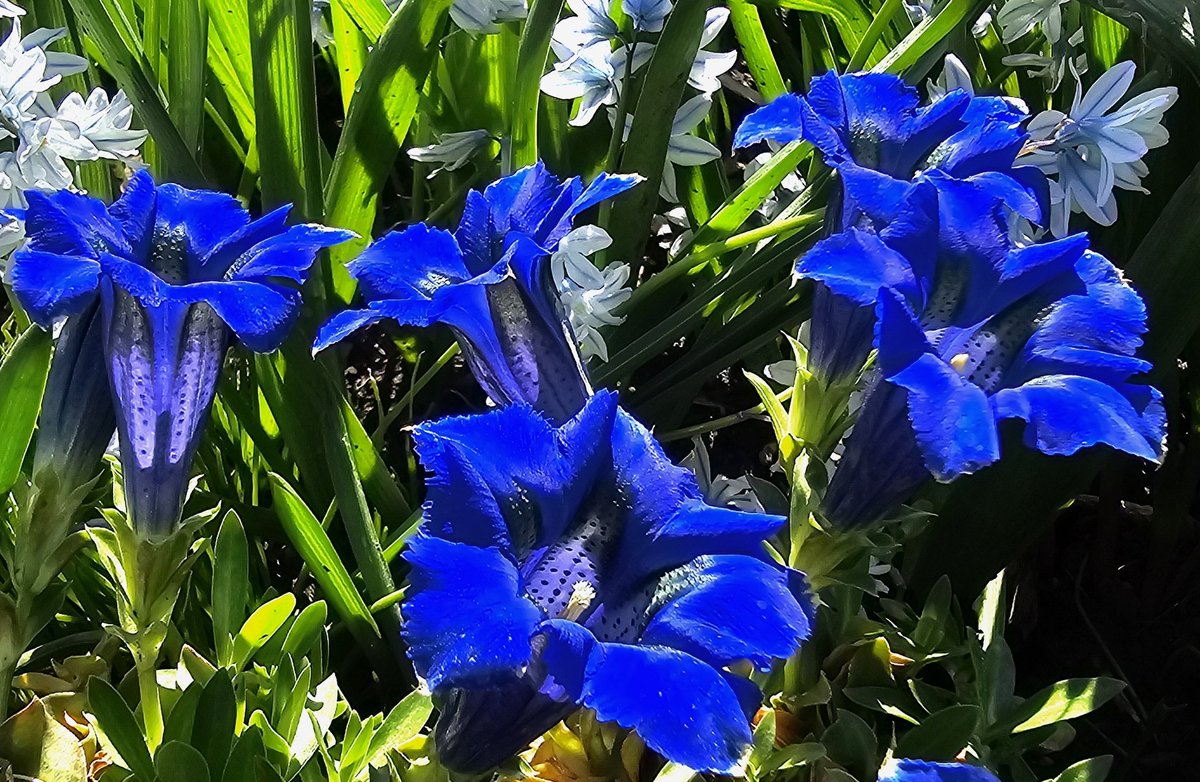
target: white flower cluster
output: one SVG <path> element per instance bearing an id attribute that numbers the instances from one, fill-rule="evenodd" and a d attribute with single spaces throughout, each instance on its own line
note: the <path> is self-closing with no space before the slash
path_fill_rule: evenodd
<path id="1" fill-rule="evenodd" d="M 0 153 L 0 208 L 4 221 L 0 226 L 0 255 L 6 255 L 23 240 L 23 225 L 16 215 L 26 206 L 23 190 L 56 190 L 74 187 L 74 175 L 66 161 L 134 160 L 147 132 L 130 129 L 133 108 L 121 91 L 111 98 L 101 89 L 96 89 L 86 99 L 78 93 L 70 93 L 56 106 L 47 92 L 64 77 L 87 69 L 86 60 L 69 54 L 47 51 L 45 47 L 67 35 L 64 29 L 42 29 L 22 38 L 20 17 L 25 12 L 13 3 L 0 1 L 0 15 L 13 18 L 11 31 L 0 46 L 0 143 L 12 147 Z"/>
<path id="2" fill-rule="evenodd" d="M 610 16 L 608 0 L 566 0 L 573 15 L 558 21 L 550 43 L 559 62 L 541 79 L 541 90 L 550 96 L 565 100 L 579 100 L 579 106 L 570 124 L 578 127 L 588 124 L 602 106 L 617 106 L 626 76 L 638 71 L 653 55 L 655 44 L 639 40 L 641 33 L 660 33 L 673 4 L 668 0 L 622 0 L 621 8 L 631 21 L 635 34 L 633 42 L 624 40 L 616 21 Z M 660 193 L 667 201 L 678 202 L 674 165 L 697 166 L 719 158 L 717 147 L 691 134 L 711 109 L 711 94 L 721 88 L 719 77 L 731 69 L 737 60 L 736 52 L 715 52 L 706 50 L 728 22 L 729 12 L 727 8 L 714 8 L 707 13 L 697 55 L 689 74 L 688 85 L 700 93 L 679 107 L 674 118 Z M 633 118 L 626 115 L 622 138 L 627 140 Z M 610 121 L 615 121 L 616 112 L 610 109 Z"/>
<path id="3" fill-rule="evenodd" d="M 628 300 L 633 292 L 626 286 L 630 273 L 628 265 L 621 263 L 610 263 L 602 270 L 596 268 L 589 256 L 611 245 L 612 239 L 604 230 L 596 226 L 589 225 L 574 229 L 564 237 L 551 257 L 551 275 L 560 301 L 567 313 L 585 359 L 594 356 L 603 361 L 609 360 L 607 346 L 600 332 L 601 328 L 621 324 L 624 319 L 613 311 Z"/>
<path id="4" fill-rule="evenodd" d="M 681 465 L 691 470 L 694 474 L 707 503 L 720 507 L 727 507 L 749 512 L 763 513 L 764 509 L 748 477 L 729 478 L 722 475 L 713 475 L 708 451 L 701 437 L 693 437 L 693 451 L 681 461 Z"/>
<path id="5" fill-rule="evenodd" d="M 1074 102 L 1068 112 L 1045 110 L 1030 121 L 1030 150 L 1021 160 L 1038 166 L 1050 179 L 1052 212 L 1050 229 L 1056 237 L 1067 234 L 1070 213 L 1081 212 L 1100 225 L 1111 225 L 1117 218 L 1115 188 L 1146 193 L 1141 181 L 1149 172 L 1142 159 L 1149 150 L 1165 145 L 1170 137 L 1161 123 L 1164 114 L 1178 98 L 1176 87 L 1159 87 L 1130 98 L 1118 109 L 1114 110 L 1132 85 L 1136 68 L 1134 63 L 1126 61 L 1116 65 L 1100 76 L 1085 93 L 1077 80 Z"/>
<path id="6" fill-rule="evenodd" d="M 608 5 L 602 0 L 568 0 L 569 7 L 576 15 L 562 20 L 556 25 L 551 44 L 559 62 L 541 80 L 541 90 L 552 97 L 569 100 L 580 99 L 579 109 L 570 123 L 577 126 L 586 125 L 601 106 L 611 106 L 617 103 L 626 73 L 634 73 L 653 56 L 655 45 L 647 42 L 622 43 L 614 51 L 611 40 L 619 37 L 619 31 L 607 11 Z M 706 50 L 727 23 L 730 12 L 725 8 L 713 8 L 707 14 L 698 52 L 689 75 L 688 84 L 706 96 L 720 89 L 719 77 L 733 67 L 737 58 L 736 51 L 714 52 Z M 648 26 L 634 29 L 639 33 L 660 31 L 670 4 L 623 0 L 623 9 L 633 19 Z"/>
<path id="7" fill-rule="evenodd" d="M 443 171 L 455 171 L 463 166 L 487 147 L 493 138 L 486 129 L 478 129 L 468 131 L 438 134 L 436 143 L 408 150 L 407 154 L 410 159 L 424 163 L 437 163 L 442 165 L 428 173 L 428 179 Z"/>

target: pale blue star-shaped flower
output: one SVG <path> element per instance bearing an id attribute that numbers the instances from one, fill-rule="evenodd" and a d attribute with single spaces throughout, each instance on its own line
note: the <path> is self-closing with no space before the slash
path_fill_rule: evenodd
<path id="1" fill-rule="evenodd" d="M 580 99 L 576 114 L 568 123 L 573 126 L 583 126 L 589 123 L 601 106 L 616 104 L 626 71 L 635 72 L 651 58 L 653 46 L 638 44 L 630 55 L 630 46 L 611 50 L 606 40 L 574 53 L 570 48 L 552 41 L 552 46 L 560 61 L 540 80 L 541 91 L 553 97 L 568 100 Z"/>
<path id="2" fill-rule="evenodd" d="M 713 105 L 710 95 L 702 94 L 690 99 L 680 106 L 673 119 L 663 174 L 660 185 L 660 196 L 672 203 L 678 203 L 677 183 L 674 166 L 695 167 L 720 158 L 721 154 L 718 148 L 708 141 L 691 134 L 704 119 Z M 627 117 L 622 139 L 627 141 L 633 124 L 633 117 Z"/>
<path id="3" fill-rule="evenodd" d="M 1067 234 L 1070 213 L 1082 212 L 1098 224 L 1110 225 L 1118 218 L 1114 192 L 1116 188 L 1145 192 L 1140 180 L 1149 172 L 1142 159 L 1149 150 L 1165 145 L 1170 136 L 1162 124 L 1163 115 L 1178 99 L 1176 87 L 1160 87 L 1135 96 L 1113 111 L 1131 86 L 1136 70 L 1134 63 L 1126 61 L 1118 64 L 1101 75 L 1087 91 L 1077 82 L 1074 101 L 1069 111 L 1047 110 L 1034 117 L 1029 126 L 1031 152 L 1023 157 L 1024 161 L 1038 166 L 1051 178 L 1052 232 L 1058 236 Z"/>

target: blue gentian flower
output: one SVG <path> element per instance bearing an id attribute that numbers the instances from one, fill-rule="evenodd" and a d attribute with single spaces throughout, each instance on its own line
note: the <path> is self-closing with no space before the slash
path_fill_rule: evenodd
<path id="1" fill-rule="evenodd" d="M 107 209 L 99 200 L 66 191 L 46 194 L 28 191 L 27 248 L 13 255 L 12 289 L 33 320 L 48 329 L 56 320 L 83 312 L 99 298 L 103 325 L 103 351 L 115 404 L 127 508 L 135 529 L 152 538 L 171 532 L 181 515 L 192 458 L 209 414 L 221 364 L 232 335 L 253 351 L 268 352 L 279 346 L 297 317 L 301 301 L 300 288 L 319 250 L 351 238 L 352 233 L 311 225 L 285 226 L 287 206 L 251 222 L 249 213 L 230 195 L 155 184 L 147 171 L 136 173 L 119 199 Z"/>
<path id="2" fill-rule="evenodd" d="M 103 320 L 100 316 L 99 302 L 93 302 L 81 312 L 66 319 L 56 341 L 39 417 L 33 469 L 34 482 L 40 486 L 52 484 L 56 490 L 71 493 L 95 477 L 116 426 L 116 416 L 105 368 L 103 348 Z"/>
<path id="3" fill-rule="evenodd" d="M 347 268 L 360 284 L 367 307 L 337 313 L 320 329 L 313 349 L 322 350 L 366 325 L 385 319 L 420 328 L 440 323 L 452 329 L 478 382 L 494 401 L 503 404 L 525 401 L 558 423 L 567 420 L 579 410 L 590 391 L 568 322 L 557 304 L 547 258 L 571 229 L 574 218 L 585 210 L 634 186 L 640 178 L 602 174 L 585 187 L 579 178 L 560 180 L 539 163 L 493 183 L 482 192 L 470 191 L 460 223 L 454 233 L 420 224 L 381 237 Z"/>
<path id="4" fill-rule="evenodd" d="M 998 778 L 985 768 L 964 763 L 945 763 L 911 759 L 890 759 L 880 770 L 877 782 L 998 782 Z"/>
<path id="5" fill-rule="evenodd" d="M 412 567 L 403 633 L 416 669 L 433 693 L 441 711 L 434 734 L 441 761 L 454 771 L 479 772 L 497 765 L 580 706 L 636 732 L 653 750 L 696 770 L 729 774 L 739 768 L 752 739 L 748 719 L 762 697 L 754 685 L 723 670 L 729 664 L 748 660 L 761 670 L 792 654 L 809 635 L 814 615 L 803 576 L 777 565 L 764 554 L 763 541 L 786 523 L 782 517 L 707 506 L 691 472 L 671 464 L 647 430 L 616 406 L 615 395 L 603 391 L 590 399 L 577 416 L 556 428 L 523 403 L 483 415 L 444 419 L 417 427 L 415 448 L 430 474 L 424 524 L 404 556 Z"/>
<path id="6" fill-rule="evenodd" d="M 1155 462 L 1161 457 L 1165 420 L 1160 393 L 1131 379 L 1150 370 L 1149 363 L 1136 357 L 1146 326 L 1145 305 L 1110 262 L 1088 249 L 1087 235 L 1010 249 L 998 262 L 994 251 L 948 250 L 938 239 L 937 190 L 920 185 L 910 194 L 900 218 L 879 233 L 853 227 L 822 241 L 798 263 L 799 274 L 822 282 L 832 293 L 859 307 L 875 307 L 878 384 L 869 395 L 826 495 L 826 514 L 846 526 L 874 521 L 903 500 L 930 475 L 943 482 L 990 465 L 1000 457 L 999 423 L 1007 418 L 1024 421 L 1024 444 L 1050 455 L 1067 455 L 1101 444 Z"/>
<path id="7" fill-rule="evenodd" d="M 748 116 L 735 133 L 735 148 L 766 140 L 784 143 L 802 138 L 814 144 L 839 175 L 840 196 L 835 198 L 829 226 L 834 233 L 848 227 L 883 227 L 896 218 L 912 188 L 927 182 L 938 190 L 942 241 L 946 244 L 1005 247 L 1011 214 L 1041 224 L 1046 216 L 1048 189 L 1044 175 L 1034 167 L 1013 164 L 1028 138 L 1021 124 L 1028 117 L 1003 98 L 974 96 L 956 90 L 924 106 L 916 90 L 894 76 L 883 74 L 827 74 L 814 78 L 808 96 L 784 95 Z M 856 307 L 833 296 L 819 284 L 814 293 L 814 311 L 828 315 L 813 321 L 811 368 L 828 383 L 851 381 L 869 353 L 873 315 L 871 307 Z"/>

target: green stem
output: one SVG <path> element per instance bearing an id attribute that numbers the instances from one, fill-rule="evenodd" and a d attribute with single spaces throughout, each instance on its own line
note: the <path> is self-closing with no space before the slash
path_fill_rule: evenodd
<path id="1" fill-rule="evenodd" d="M 620 169 L 619 162 L 616 158 L 624 139 L 629 106 L 630 95 L 632 91 L 631 81 L 638 37 L 636 30 L 626 58 L 625 68 L 620 87 L 620 94 L 616 108 L 616 114 L 613 120 L 613 127 L 605 159 L 605 169 L 614 174 Z M 609 227 L 612 200 L 610 199 L 600 205 L 598 225 L 605 229 Z M 640 261 L 634 263 L 631 258 L 631 279 L 636 281 L 640 272 Z M 600 259 L 603 263 L 607 261 L 606 253 L 601 253 Z"/>
<path id="2" fill-rule="evenodd" d="M 146 741 L 151 753 L 161 744 L 164 734 L 164 724 L 156 676 L 155 664 L 157 655 L 140 658 L 137 662 L 138 678 Z"/>
<path id="3" fill-rule="evenodd" d="M 0 669 L 0 725 L 7 719 L 12 687 L 12 682 L 15 672 L 15 663 Z"/>
<path id="4" fill-rule="evenodd" d="M 765 405 L 761 404 L 723 417 L 699 424 L 671 431 L 658 435 L 659 441 L 666 442 L 684 439 L 722 429 L 763 414 L 765 410 Z M 793 396 L 793 389 L 789 388 L 776 395 L 781 404 L 787 401 Z"/>

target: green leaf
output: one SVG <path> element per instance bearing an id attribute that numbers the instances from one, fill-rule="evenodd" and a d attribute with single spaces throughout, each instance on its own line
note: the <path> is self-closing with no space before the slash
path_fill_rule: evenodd
<path id="1" fill-rule="evenodd" d="M 9 763 L 5 768 L 18 779 L 35 779 L 50 782 L 88 782 L 88 764 L 80 740 L 65 726 L 56 720 L 42 701 L 36 698 L 30 704 L 0 725 L 0 757 Z"/>
<path id="2" fill-rule="evenodd" d="M 877 686 L 862 686 L 858 687 L 847 687 L 842 693 L 853 702 L 865 707 L 894 717 L 915 725 L 919 722 L 919 708 L 911 694 L 893 687 Z"/>
<path id="3" fill-rule="evenodd" d="M 386 755 L 416 737 L 424 727 L 432 713 L 432 702 L 429 695 L 418 691 L 414 691 L 401 700 L 392 710 L 371 738 L 368 753 L 369 763 L 374 764 L 380 763 Z"/>
<path id="4" fill-rule="evenodd" d="M 232 662 L 233 640 L 246 617 L 246 607 L 249 597 L 249 567 L 247 539 L 239 518 L 235 512 L 230 511 L 225 517 L 218 532 L 213 550 L 212 614 L 218 664 L 226 665 Z"/>
<path id="5" fill-rule="evenodd" d="M 979 706 L 964 704 L 948 707 L 928 716 L 917 726 L 907 732 L 898 744 L 895 753 L 897 757 L 914 758 L 932 761 L 951 762 L 969 742 L 979 723 L 982 713 Z"/>
<path id="6" fill-rule="evenodd" d="M 343 263 L 360 253 L 372 233 L 379 193 L 386 186 L 392 166 L 412 123 L 421 89 L 437 54 L 437 41 L 451 0 L 404 0 L 383 30 L 359 80 L 358 94 L 352 102 L 340 138 L 326 186 L 327 224 L 356 231 L 363 238 L 356 242 L 347 242 L 332 251 L 333 260 Z M 337 291 L 338 297 L 347 302 L 353 290 L 353 283 L 343 276 Z"/>
<path id="7" fill-rule="evenodd" d="M 760 778 L 771 773 L 814 763 L 827 755 L 825 749 L 821 744 L 813 742 L 789 745 L 774 752 L 763 765 L 759 772 Z"/>
<path id="8" fill-rule="evenodd" d="M 307 0 L 249 0 L 249 23 L 258 151 L 261 165 L 264 207 L 273 207 L 288 203 L 294 204 L 297 216 L 317 221 L 322 218 L 321 163 L 316 108 L 314 62 L 311 34 L 311 3 Z"/>
<path id="9" fill-rule="evenodd" d="M 1110 755 L 1104 755 L 1078 762 L 1070 766 L 1055 778 L 1052 782 L 1103 782 L 1108 777 L 1114 757 Z"/>
<path id="10" fill-rule="evenodd" d="M 1130 35 L 1129 29 L 1110 17 L 1090 9 L 1084 8 L 1082 16 L 1088 50 L 1093 61 L 1101 71 L 1109 69 L 1118 61 Z"/>
<path id="11" fill-rule="evenodd" d="M 52 347 L 50 335 L 39 327 L 31 325 L 18 339 L 8 357 L 0 367 L 0 419 L 4 424 L 4 437 L 0 438 L 0 495 L 9 492 L 19 477 L 22 464 L 32 436 L 41 404 L 51 360 Z"/>
<path id="12" fill-rule="evenodd" d="M 654 782 L 688 782 L 698 776 L 697 772 L 683 765 L 673 762 L 667 762 L 655 777 Z"/>
<path id="13" fill-rule="evenodd" d="M 767 708 L 753 732 L 753 743 L 749 763 L 750 769 L 759 770 L 771 755 L 775 747 L 776 733 L 776 715 L 773 709 Z"/>
<path id="14" fill-rule="evenodd" d="M 224 773 L 221 778 L 222 782 L 256 782 L 256 773 L 257 761 L 265 757 L 265 749 L 261 733 L 257 727 L 248 726 L 237 739 L 225 765 Z"/>
<path id="15" fill-rule="evenodd" d="M 946 624 L 950 618 L 951 591 L 949 577 L 943 576 L 935 584 L 926 601 L 912 638 L 915 645 L 920 649 L 927 652 L 933 651 L 942 640 L 946 631 Z"/>
<path id="16" fill-rule="evenodd" d="M 1114 679 L 1099 677 L 1064 680 L 1043 689 L 1016 708 L 1013 712 L 1002 718 L 991 732 L 992 735 L 1015 734 L 1083 716 L 1097 709 L 1124 689 L 1125 683 Z"/>
<path id="17" fill-rule="evenodd" d="M 284 641 L 282 649 L 282 653 L 304 658 L 309 655 L 322 634 L 328 613 L 325 601 L 319 601 L 305 607 L 299 614 L 289 629 Z"/>
<path id="18" fill-rule="evenodd" d="M 614 239 L 611 257 L 641 258 L 652 218 L 658 203 L 660 185 L 675 113 L 681 103 L 688 76 L 698 50 L 706 13 L 711 3 L 706 0 L 694 0 L 677 4 L 667 20 L 642 81 L 628 138 L 638 141 L 625 145 L 619 168 L 620 172 L 641 174 L 645 181 L 613 203 L 606 228 L 621 226 L 620 230 L 609 230 Z"/>
<path id="19" fill-rule="evenodd" d="M 320 523 L 287 482 L 279 475 L 271 473 L 270 478 L 276 510 L 288 538 L 312 571 L 315 578 L 335 610 L 360 642 L 374 644 L 379 636 L 378 628 L 363 599 Z"/>
<path id="20" fill-rule="evenodd" d="M 787 92 L 787 87 L 773 53 L 770 42 L 765 32 L 758 8 L 747 0 L 729 0 L 730 20 L 751 74 L 754 78 L 759 92 L 765 101 L 770 101 Z"/>
<path id="21" fill-rule="evenodd" d="M 1161 52 L 1182 62 L 1191 72 L 1193 77 L 1200 78 L 1200 51 L 1197 47 L 1196 35 L 1193 23 L 1185 23 L 1185 10 L 1191 6 L 1194 19 L 1194 8 L 1191 3 L 1181 4 L 1179 0 L 1084 0 L 1088 5 L 1115 19 L 1144 36 L 1143 45 L 1150 51 Z"/>
<path id="22" fill-rule="evenodd" d="M 87 686 L 88 705 L 93 718 L 128 768 L 142 780 L 155 780 L 154 768 L 145 738 L 130 709 L 120 694 L 106 681 L 99 677 L 92 677 Z"/>
<path id="23" fill-rule="evenodd" d="M 205 757 L 193 747 L 178 741 L 172 741 L 161 746 L 155 755 L 154 761 L 159 780 L 163 782 L 210 782 L 210 772 Z M 179 4 L 177 0 L 172 4 Z"/>
<path id="24" fill-rule="evenodd" d="M 234 641 L 233 652 L 233 664 L 239 669 L 248 663 L 253 654 L 265 644 L 284 624 L 290 616 L 296 605 L 295 596 L 289 591 L 269 601 L 255 610 L 245 622 Z"/>
<path id="25" fill-rule="evenodd" d="M 777 0 L 780 7 L 826 15 L 831 19 L 848 51 L 854 51 L 869 27 L 871 21 L 861 4 L 852 0 L 841 0 L 834 2 L 827 0 Z"/>
<path id="26" fill-rule="evenodd" d="M 868 724 L 848 709 L 838 709 L 836 721 L 821 735 L 821 742 L 826 748 L 829 757 L 862 778 L 870 778 L 871 773 L 878 767 L 876 755 L 877 747 L 875 735 Z"/>
<path id="27" fill-rule="evenodd" d="M 202 2 L 174 0 L 170 3 L 169 22 L 167 29 L 167 83 L 168 111 L 184 142 L 195 158 L 199 157 L 205 111 L 205 90 L 208 23 L 206 9 Z M 173 174 L 174 159 L 164 158 L 167 176 Z"/>
<path id="28" fill-rule="evenodd" d="M 536 163 L 539 158 L 537 141 L 538 109 L 540 98 L 540 81 L 546 67 L 552 32 L 564 4 L 564 0 L 533 0 L 522 33 L 518 51 L 515 86 L 511 120 L 511 149 L 513 168 L 519 168 Z"/>
<path id="29" fill-rule="evenodd" d="M 200 184 L 206 181 L 200 165 L 167 111 L 155 77 L 129 20 L 117 0 L 72 0 L 71 6 L 86 30 L 100 57 L 101 64 L 114 78 L 130 99 L 141 122 L 149 132 L 163 158 L 171 161 L 172 175 L 189 184 Z"/>
<path id="30" fill-rule="evenodd" d="M 374 42 L 380 37 L 388 23 L 390 14 L 386 5 L 382 0 L 334 0 L 334 5 L 340 6 L 362 31 L 369 41 Z"/>
<path id="31" fill-rule="evenodd" d="M 969 17 L 975 19 L 987 0 L 949 0 L 937 13 L 924 19 L 872 69 L 883 73 L 902 74 L 958 28 Z M 970 16 L 974 12 L 976 16 Z"/>
<path id="32" fill-rule="evenodd" d="M 225 669 L 219 669 L 206 684 L 197 704 L 191 743 L 205 757 L 212 768 L 225 768 L 226 759 L 230 757 L 237 727 L 238 704 L 230 676 Z"/>

